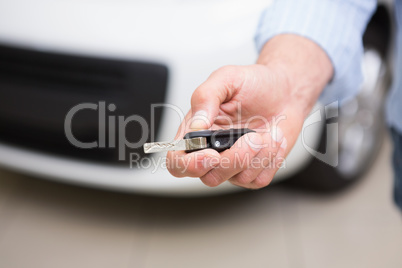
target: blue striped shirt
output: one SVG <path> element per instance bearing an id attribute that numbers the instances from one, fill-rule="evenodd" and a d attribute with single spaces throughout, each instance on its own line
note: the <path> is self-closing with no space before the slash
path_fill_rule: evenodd
<path id="1" fill-rule="evenodd" d="M 287 33 L 296 34 L 309 38 L 326 51 L 334 67 L 334 77 L 320 96 L 320 101 L 326 104 L 351 97 L 357 94 L 363 79 L 361 64 L 363 50 L 362 37 L 368 22 L 377 7 L 377 0 L 276 0 L 263 12 L 256 36 L 257 49 L 261 50 L 265 43 L 275 35 Z M 397 75 L 402 69 L 402 0 L 396 0 L 395 8 L 398 25 L 397 47 L 401 49 L 401 53 L 397 52 L 396 71 L 394 83 L 388 98 L 386 111 L 388 124 L 402 133 L 402 78 Z"/>

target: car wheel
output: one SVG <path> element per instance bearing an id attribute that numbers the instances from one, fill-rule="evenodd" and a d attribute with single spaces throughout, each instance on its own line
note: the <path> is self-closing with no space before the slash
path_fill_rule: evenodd
<path id="1" fill-rule="evenodd" d="M 331 157 L 338 157 L 338 165 L 334 167 L 327 164 L 315 158 L 312 161 L 304 170 L 293 177 L 286 183 L 290 186 L 323 192 L 334 192 L 343 189 L 357 181 L 371 166 L 379 152 L 383 139 L 385 131 L 383 115 L 383 111 L 386 93 L 389 83 L 389 69 L 386 63 L 386 58 L 380 50 L 373 46 L 365 45 L 365 51 L 363 59 L 363 71 L 365 79 L 360 93 L 352 99 L 342 104 L 339 108 L 337 123 L 332 119 L 328 119 L 327 124 L 338 123 L 338 135 L 335 140 L 327 140 L 327 132 L 325 128 L 317 151 L 325 153 L 327 144 L 338 144 L 338 150 L 334 151 L 338 154 Z"/>

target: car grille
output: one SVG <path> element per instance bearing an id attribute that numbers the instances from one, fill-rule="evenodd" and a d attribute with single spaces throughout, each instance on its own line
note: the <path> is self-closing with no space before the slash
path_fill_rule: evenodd
<path id="1" fill-rule="evenodd" d="M 16 146 L 38 150 L 67 157 L 118 164 L 124 164 L 128 162 L 119 161 L 118 148 L 110 148 L 107 143 L 105 148 L 81 149 L 74 146 L 67 140 L 64 130 L 64 120 L 70 109 L 79 104 L 86 103 L 98 104 L 103 103 L 116 105 L 116 111 L 107 111 L 106 118 L 122 116 L 126 118 L 132 115 L 141 115 L 147 122 L 151 122 L 151 103 L 163 103 L 165 99 L 168 75 L 167 67 L 162 64 L 97 58 L 46 52 L 0 45 L 0 142 L 11 144 Z M 83 142 L 89 142 L 99 140 L 99 128 L 98 111 L 90 110 L 82 110 L 73 118 L 72 131 L 77 139 Z M 126 126 L 124 135 L 131 142 L 137 141 L 141 138 L 142 130 L 138 124 L 131 123 Z M 162 110 L 156 110 L 154 116 L 154 127 L 149 126 L 148 132 L 157 133 Z M 143 156 L 142 148 L 127 149 L 126 158 L 133 152 Z M 106 131 L 106 140 L 108 140 L 110 131 Z M 105 130 L 110 127 L 106 119 Z M 118 130 L 114 135 L 119 136 Z"/>

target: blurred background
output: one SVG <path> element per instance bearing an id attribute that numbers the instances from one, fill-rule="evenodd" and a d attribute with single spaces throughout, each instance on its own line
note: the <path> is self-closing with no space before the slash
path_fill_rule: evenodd
<path id="1" fill-rule="evenodd" d="M 180 114 L 188 112 L 192 92 L 214 70 L 227 64 L 253 64 L 258 55 L 253 41 L 259 17 L 270 1 L 252 0 L 188 2 L 179 0 L 126 1 L 0 0 L 0 267 L 272 267 L 402 267 L 402 234 L 401 215 L 392 202 L 391 144 L 383 120 L 384 99 L 392 79 L 393 8 L 389 1 L 381 1 L 363 37 L 365 51 L 362 63 L 365 79 L 358 96 L 336 105 L 318 103 L 304 126 L 305 131 L 288 157 L 285 169 L 281 169 L 270 187 L 257 191 L 244 191 L 227 183 L 214 189 L 205 186 L 197 179 L 175 179 L 162 167 L 130 167 L 130 157 L 133 153 L 139 160 L 160 161 L 165 154 L 144 155 L 141 147 L 129 148 L 122 143 L 121 136 L 131 142 L 141 140 L 142 134 L 147 133 L 145 141 L 172 140 L 181 121 Z M 95 105 L 93 109 L 81 110 L 73 117 L 70 130 L 76 139 L 84 143 L 97 142 L 95 148 L 79 148 L 66 138 L 65 118 L 73 108 L 84 103 Z M 126 118 L 138 114 L 147 124 L 145 128 L 139 121 L 131 122 L 120 129 L 116 127 L 118 116 Z"/>

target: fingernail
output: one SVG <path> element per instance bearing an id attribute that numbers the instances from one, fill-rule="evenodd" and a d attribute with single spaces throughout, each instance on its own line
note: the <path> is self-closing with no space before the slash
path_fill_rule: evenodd
<path id="1" fill-rule="evenodd" d="M 262 147 L 263 141 L 260 135 L 256 133 L 249 133 L 246 138 L 246 141 L 250 147 L 251 148 L 255 151 L 260 151 Z"/>
<path id="2" fill-rule="evenodd" d="M 191 124 L 190 125 L 190 129 L 195 129 L 193 130 L 200 129 L 205 129 L 209 128 L 210 124 L 209 123 L 208 114 L 205 110 L 201 110 L 199 111 L 198 111 L 193 115 Z"/>
<path id="3" fill-rule="evenodd" d="M 283 140 L 280 146 L 282 149 L 286 149 L 287 147 L 287 139 L 285 138 L 283 138 Z"/>
<path id="4" fill-rule="evenodd" d="M 279 142 L 283 139 L 284 135 L 282 131 L 279 127 L 273 126 L 271 129 L 271 136 L 274 141 Z"/>

